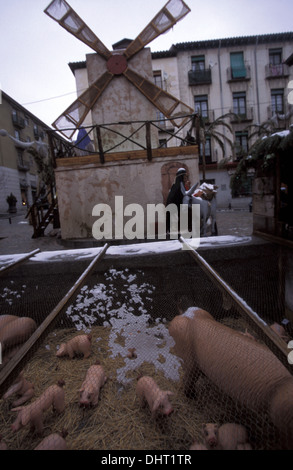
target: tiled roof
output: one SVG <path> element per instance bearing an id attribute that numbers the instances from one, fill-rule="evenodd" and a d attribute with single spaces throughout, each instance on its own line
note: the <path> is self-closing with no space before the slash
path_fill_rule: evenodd
<path id="1" fill-rule="evenodd" d="M 152 52 L 152 59 L 157 59 L 171 57 L 175 57 L 179 51 L 225 47 L 242 46 L 260 44 L 265 44 L 288 41 L 293 41 L 293 32 L 286 32 L 282 33 L 266 34 L 261 35 L 245 36 L 225 38 L 214 39 L 179 43 L 173 44 L 169 50 Z M 73 75 L 76 69 L 86 68 L 86 61 L 82 61 L 78 62 L 68 63 Z M 291 59 L 291 64 L 293 61 L 293 57 L 290 56 L 287 60 Z M 119 43 L 115 44 L 119 46 Z M 120 41 L 121 43 L 125 40 Z"/>
<path id="2" fill-rule="evenodd" d="M 203 49 L 224 47 L 243 46 L 247 45 L 264 44 L 279 42 L 289 41 L 293 41 L 293 32 L 287 32 L 283 33 L 279 33 L 236 37 L 214 39 L 179 43 L 172 45 L 169 51 L 155 52 L 152 53 L 152 59 L 176 56 L 177 52 L 181 51 L 190 50 Z"/>

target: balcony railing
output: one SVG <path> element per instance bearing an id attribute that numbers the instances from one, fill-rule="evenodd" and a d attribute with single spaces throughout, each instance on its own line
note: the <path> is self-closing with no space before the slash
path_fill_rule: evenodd
<path id="1" fill-rule="evenodd" d="M 282 64 L 271 65 L 273 64 L 267 64 L 265 68 L 265 74 L 267 79 L 269 79 L 287 77 L 289 76 L 289 69 L 288 65 L 284 64 L 280 63 Z"/>
<path id="2" fill-rule="evenodd" d="M 210 84 L 212 83 L 211 69 L 203 69 L 205 70 L 201 70 L 195 71 L 191 70 L 188 72 L 188 76 L 189 84 L 191 87 L 193 85 Z"/>
<path id="3" fill-rule="evenodd" d="M 227 70 L 227 80 L 228 82 L 235 81 L 250 80 L 251 78 L 251 70 L 249 65 L 246 65 L 242 67 L 228 67 Z"/>
<path id="4" fill-rule="evenodd" d="M 196 111 L 195 112 L 201 115 L 202 121 L 203 119 L 204 124 L 208 124 L 214 121 L 215 119 L 214 114 L 214 110 L 209 110 L 204 112 L 204 113 L 205 114 L 201 113 L 200 109 L 196 109 Z"/>
<path id="5" fill-rule="evenodd" d="M 253 108 L 247 107 L 244 111 L 240 113 L 235 111 L 236 110 L 229 110 L 231 111 L 229 112 L 234 114 L 230 119 L 231 123 L 243 122 L 248 121 L 252 121 L 254 116 L 253 112 Z"/>
<path id="6" fill-rule="evenodd" d="M 21 117 L 16 114 L 12 114 L 12 121 L 14 125 L 15 126 L 22 129 L 25 127 L 25 122 L 24 118 Z"/>
<path id="7" fill-rule="evenodd" d="M 291 120 L 292 123 L 293 108 L 289 105 L 283 107 L 283 109 L 277 109 L 275 108 L 276 107 L 268 106 L 268 119 L 273 121 L 276 127 L 276 128 L 283 129 L 288 128 Z"/>

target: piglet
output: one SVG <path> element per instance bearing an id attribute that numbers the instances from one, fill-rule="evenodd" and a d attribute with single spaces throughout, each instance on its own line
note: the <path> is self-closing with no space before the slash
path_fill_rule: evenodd
<path id="1" fill-rule="evenodd" d="M 103 367 L 97 362 L 97 363 L 89 367 L 87 371 L 86 376 L 83 382 L 79 391 L 80 395 L 79 404 L 80 407 L 86 407 L 95 406 L 98 404 L 100 388 L 104 385 L 107 380 Z"/>
<path id="2" fill-rule="evenodd" d="M 20 398 L 14 401 L 13 401 L 12 405 L 15 407 L 19 406 L 23 404 L 34 396 L 34 385 L 25 379 L 25 378 L 22 371 L 16 379 L 12 386 L 8 389 L 6 393 L 4 394 L 3 399 L 6 400 L 10 397 L 16 394 L 20 396 Z"/>
<path id="3" fill-rule="evenodd" d="M 159 388 L 154 379 L 148 376 L 142 376 L 138 381 L 136 387 L 136 393 L 139 398 L 141 405 L 143 405 L 147 402 L 151 411 L 152 417 L 154 417 L 158 414 L 169 415 L 173 412 L 173 408 L 168 398 L 174 394 L 170 391 L 164 391 Z"/>
<path id="4" fill-rule="evenodd" d="M 290 338 L 283 326 L 275 322 L 269 327 L 281 338 L 286 342 L 288 342 Z"/>
<path id="5" fill-rule="evenodd" d="M 30 423 L 32 429 L 35 429 L 37 433 L 41 435 L 43 431 L 43 412 L 50 408 L 52 406 L 54 411 L 61 413 L 65 407 L 65 393 L 63 387 L 65 383 L 60 380 L 57 384 L 50 386 L 44 391 L 42 395 L 29 405 L 26 406 L 13 408 L 12 411 L 17 411 L 18 413 L 16 420 L 11 426 L 12 430 L 15 432 Z"/>
<path id="6" fill-rule="evenodd" d="M 57 433 L 55 433 L 51 434 L 43 439 L 37 446 L 34 450 L 67 450 L 67 444 L 65 439 L 68 433 L 64 430 L 61 434 Z"/>
<path id="7" fill-rule="evenodd" d="M 214 423 L 207 423 L 203 425 L 203 428 L 205 443 L 208 449 L 219 450 L 247 450 L 251 449 L 248 439 L 246 429 L 241 425 L 233 423 L 227 423 L 219 427 Z"/>
<path id="8" fill-rule="evenodd" d="M 206 446 L 203 444 L 196 441 L 190 446 L 189 450 L 208 450 Z"/>
<path id="9" fill-rule="evenodd" d="M 56 354 L 57 357 L 68 356 L 72 359 L 75 355 L 82 354 L 84 358 L 89 358 L 91 351 L 91 335 L 87 335 L 83 334 L 85 335 L 80 335 L 76 336 L 70 340 L 66 343 L 61 344 L 59 349 Z"/>

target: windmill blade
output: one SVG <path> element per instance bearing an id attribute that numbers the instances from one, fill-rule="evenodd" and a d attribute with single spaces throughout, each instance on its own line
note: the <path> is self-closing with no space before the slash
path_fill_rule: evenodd
<path id="1" fill-rule="evenodd" d="M 183 125 L 188 120 L 188 116 L 195 113 L 193 109 L 172 95 L 166 92 L 152 82 L 142 76 L 131 69 L 129 67 L 123 74 L 146 98 L 170 120 L 174 126 L 179 127 Z"/>
<path id="2" fill-rule="evenodd" d="M 124 53 L 124 54 L 128 60 L 130 58 L 157 37 L 168 30 L 191 11 L 189 7 L 185 3 L 183 0 L 169 0 L 166 4 L 146 27 L 138 36 L 136 39 L 131 42 L 127 48 Z"/>
<path id="3" fill-rule="evenodd" d="M 47 15 L 53 19 L 69 32 L 94 50 L 107 60 L 112 54 L 102 42 L 85 23 L 65 0 L 53 0 L 49 5 L 44 11 Z"/>
<path id="4" fill-rule="evenodd" d="M 56 119 L 52 125 L 62 134 L 69 139 L 71 139 L 77 128 L 80 126 L 91 109 L 101 95 L 112 79 L 114 75 L 108 71 L 106 71 L 83 93 Z"/>

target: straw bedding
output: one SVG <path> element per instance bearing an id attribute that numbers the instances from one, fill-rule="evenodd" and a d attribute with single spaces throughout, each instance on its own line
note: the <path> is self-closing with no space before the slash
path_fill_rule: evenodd
<path id="1" fill-rule="evenodd" d="M 65 389 L 66 409 L 59 415 L 48 409 L 44 415 L 44 430 L 43 437 L 55 432 L 67 431 L 66 442 L 70 450 L 188 450 L 194 440 L 202 440 L 202 422 L 235 422 L 235 418 L 241 420 L 246 419 L 245 424 L 254 442 L 254 448 L 260 448 L 264 431 L 267 435 L 270 429 L 264 430 L 265 422 L 246 413 L 246 410 L 240 409 L 204 378 L 199 379 L 196 386 L 196 395 L 188 398 L 184 392 L 183 372 L 180 365 L 178 379 L 172 380 L 164 372 L 165 356 L 161 353 L 160 360 L 163 367 L 159 368 L 156 363 L 149 362 L 147 356 L 138 363 L 138 367 L 130 367 L 125 373 L 125 381 L 118 380 L 117 371 L 127 364 L 134 364 L 135 359 L 127 359 L 128 350 L 123 333 L 115 338 L 120 347 L 125 345 L 125 354 L 120 353 L 115 355 L 109 353 L 109 340 L 111 333 L 111 327 L 96 326 L 92 328 L 92 345 L 90 358 L 77 357 L 72 360 L 68 357 L 56 358 L 56 352 L 61 342 L 67 341 L 78 333 L 73 329 L 57 329 L 50 333 L 44 342 L 24 369 L 24 374 L 27 379 L 35 384 L 35 399 L 49 386 L 61 379 L 65 380 Z M 141 407 L 135 392 L 136 380 L 141 375 L 148 375 L 153 377 L 162 389 L 171 391 L 175 394 L 170 398 L 175 411 L 170 416 L 153 419 L 147 406 Z M 10 450 L 18 449 L 27 450 L 34 449 L 42 439 L 30 430 L 28 426 L 13 434 L 11 427 L 17 413 L 10 411 L 12 399 L 6 400 L 0 399 L 0 434 Z M 108 379 L 101 391 L 98 405 L 94 408 L 84 409 L 79 407 L 79 390 L 89 366 L 98 359 L 104 368 Z M 253 421 L 253 436 L 249 427 Z"/>

